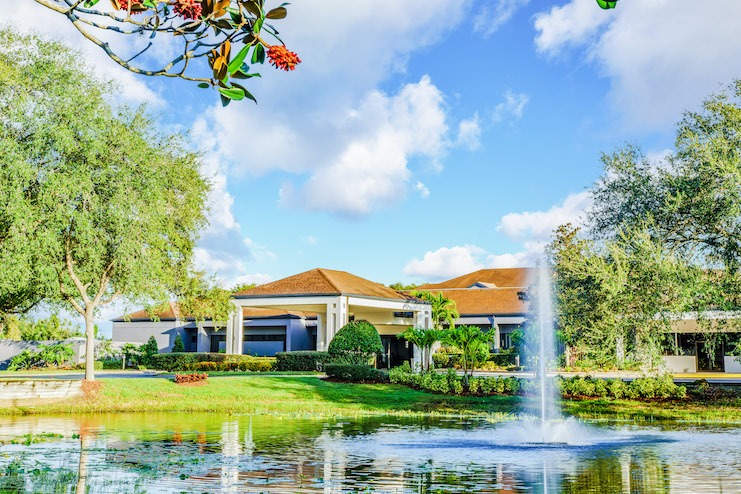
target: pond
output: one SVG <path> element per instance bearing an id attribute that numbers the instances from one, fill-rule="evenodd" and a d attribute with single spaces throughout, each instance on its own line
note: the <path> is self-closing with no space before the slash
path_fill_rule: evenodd
<path id="1" fill-rule="evenodd" d="M 350 420 L 325 420 L 255 416 L 231 416 L 184 414 L 107 414 L 81 417 L 0 417 L 0 492 L 200 492 L 323 492 L 443 493 L 452 492 L 527 493 L 741 492 L 741 429 L 735 427 L 604 424 L 577 427 L 577 441 L 573 445 L 527 443 L 518 445 L 508 439 L 520 429 L 528 430 L 529 423 L 494 423 L 481 419 L 376 417 Z"/>

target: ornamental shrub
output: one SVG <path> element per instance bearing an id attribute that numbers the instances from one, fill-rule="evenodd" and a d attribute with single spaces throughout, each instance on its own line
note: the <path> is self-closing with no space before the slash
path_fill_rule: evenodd
<path id="1" fill-rule="evenodd" d="M 188 374 L 175 374 L 174 382 L 180 384 L 184 383 L 188 383 L 199 382 L 207 380 L 209 374 L 203 373 L 192 373 Z"/>
<path id="2" fill-rule="evenodd" d="M 348 382 L 362 382 L 367 383 L 388 382 L 388 375 L 385 373 L 366 364 L 357 365 L 353 364 L 344 364 L 330 363 L 325 366 L 325 372 L 330 379 Z"/>
<path id="3" fill-rule="evenodd" d="M 185 352 L 185 348 L 184 343 L 180 334 L 178 333 L 174 341 L 172 351 L 174 353 L 180 353 Z"/>
<path id="4" fill-rule="evenodd" d="M 290 352 L 280 352 L 276 353 L 276 370 L 281 371 L 310 371 L 321 370 L 325 364 L 330 363 L 330 356 L 328 352 L 312 351 L 294 351 Z"/>
<path id="5" fill-rule="evenodd" d="M 379 335 L 375 327 L 367 321 L 363 320 L 359 320 L 350 322 L 341 328 L 333 338 L 329 345 L 328 350 L 333 362 L 354 365 L 367 365 L 374 356 L 383 351 L 383 346 Z"/>
<path id="6" fill-rule="evenodd" d="M 54 367 L 58 367 L 69 363 L 75 354 L 70 344 L 55 344 L 50 346 L 43 345 L 39 345 L 36 351 L 25 350 L 13 357 L 12 357 L 8 366 L 8 370 L 24 370 L 33 368 Z"/>
<path id="7" fill-rule="evenodd" d="M 202 371 L 241 371 L 264 372 L 272 371 L 275 364 L 275 358 L 269 357 L 255 357 L 247 355 L 233 355 L 214 353 L 187 353 L 172 353 L 152 355 L 149 367 L 155 369 L 168 372 L 197 370 Z"/>
<path id="8" fill-rule="evenodd" d="M 153 334 L 146 343 L 142 345 L 139 349 L 141 354 L 141 363 L 147 366 L 153 366 L 151 358 L 159 353 L 158 344 Z"/>

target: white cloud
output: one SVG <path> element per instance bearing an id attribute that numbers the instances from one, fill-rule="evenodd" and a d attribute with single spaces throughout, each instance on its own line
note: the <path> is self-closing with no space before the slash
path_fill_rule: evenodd
<path id="1" fill-rule="evenodd" d="M 429 197 L 430 193 L 429 189 L 423 182 L 419 181 L 415 184 L 415 188 L 418 192 L 421 198 L 425 199 Z"/>
<path id="2" fill-rule="evenodd" d="M 407 263 L 403 270 L 405 275 L 432 281 L 453 277 L 483 268 L 482 259 L 486 253 L 480 247 L 469 245 L 464 246 L 442 247 L 434 251 L 428 251 L 421 260 L 413 259 Z"/>
<path id="3" fill-rule="evenodd" d="M 244 245 L 250 250 L 252 254 L 252 258 L 257 262 L 271 261 L 277 259 L 277 255 L 266 247 L 266 246 L 258 244 L 251 239 L 247 237 L 243 241 Z"/>
<path id="4" fill-rule="evenodd" d="M 547 13 L 543 12 L 535 15 L 534 20 L 534 26 L 538 33 L 535 40 L 536 47 L 539 52 L 551 55 L 558 55 L 564 46 L 583 44 L 593 38 L 601 26 L 609 22 L 618 13 L 614 12 L 607 12 L 597 7 L 593 0 L 574 0 L 564 5 L 554 6 Z M 619 9 L 623 9 L 625 5 L 621 4 Z"/>
<path id="5" fill-rule="evenodd" d="M 297 204 L 310 209 L 328 211 L 350 216 L 367 214 L 378 208 L 394 203 L 405 197 L 408 182 L 412 175 L 407 163 L 414 157 L 426 157 L 434 163 L 442 156 L 448 145 L 446 140 L 447 128 L 442 94 L 425 75 L 418 83 L 405 85 L 397 95 L 389 97 L 377 91 L 368 95 L 357 110 L 352 111 L 347 120 L 362 119 L 362 129 L 344 143 L 344 147 L 327 165 L 316 170 L 306 182 L 294 194 L 285 188 L 281 198 L 288 204 Z"/>
<path id="6" fill-rule="evenodd" d="M 252 284 L 259 285 L 263 284 L 268 283 L 274 280 L 274 279 L 271 275 L 263 273 L 254 273 L 240 276 L 236 278 L 231 286 L 235 286 L 245 284 Z"/>
<path id="7" fill-rule="evenodd" d="M 305 235 L 302 239 L 303 242 L 309 245 L 315 245 L 318 243 L 318 239 L 314 236 L 310 235 L 306 236 Z"/>
<path id="8" fill-rule="evenodd" d="M 477 150 L 480 146 L 481 129 L 478 114 L 474 114 L 472 118 L 460 121 L 458 127 L 456 142 L 456 145 L 470 150 Z"/>
<path id="9" fill-rule="evenodd" d="M 503 95 L 504 100 L 496 106 L 493 114 L 492 119 L 496 124 L 507 120 L 519 120 L 523 115 L 525 107 L 529 100 L 529 95 L 522 93 L 515 93 L 508 90 Z"/>
<path id="10" fill-rule="evenodd" d="M 548 240 L 553 230 L 560 225 L 567 223 L 578 223 L 581 215 L 592 203 L 591 195 L 587 191 L 567 196 L 561 204 L 555 205 L 546 211 L 533 211 L 518 213 L 509 213 L 502 217 L 497 227 L 497 231 L 514 240 L 532 240 L 543 242 Z"/>
<path id="11" fill-rule="evenodd" d="M 592 0 L 573 0 L 566 4 L 535 16 L 535 27 L 538 32 L 535 42 L 539 51 L 553 55 L 561 53 L 568 47 L 580 48 L 587 59 L 595 63 L 610 83 L 606 85 L 610 102 L 632 129 L 650 130 L 665 127 L 676 121 L 684 109 L 694 108 L 709 93 L 717 90 L 720 83 L 728 83 L 741 72 L 741 38 L 737 34 L 737 19 L 741 18 L 741 2 L 734 0 L 717 0 L 709 3 L 690 0 L 657 0 L 620 3 L 617 9 L 606 11 L 597 8 Z"/>
<path id="12" fill-rule="evenodd" d="M 567 196 L 561 204 L 556 205 L 545 211 L 534 211 L 519 213 L 509 213 L 501 218 L 496 230 L 511 239 L 521 243 L 522 249 L 513 253 L 493 253 L 474 245 L 443 247 L 425 253 L 422 259 L 413 259 L 407 263 L 403 270 L 405 275 L 428 281 L 434 281 L 451 278 L 484 268 L 529 267 L 534 266 L 542 258 L 545 247 L 550 240 L 553 230 L 559 226 L 568 222 L 578 224 L 580 216 L 591 203 L 591 198 L 587 191 Z"/>
<path id="13" fill-rule="evenodd" d="M 510 20 L 516 11 L 528 4 L 530 0 L 494 0 L 486 0 L 474 18 L 474 31 L 486 38 L 492 35 L 503 25 Z"/>
<path id="14" fill-rule="evenodd" d="M 262 68 L 263 78 L 249 81 L 260 104 L 233 104 L 226 108 L 213 107 L 203 116 L 204 126 L 218 137 L 218 153 L 230 176 L 257 175 L 278 171 L 297 176 L 284 179 L 279 193 L 281 204 L 350 216 L 362 215 L 404 199 L 415 183 L 416 167 L 422 172 L 439 170 L 442 157 L 453 144 L 448 136 L 447 111 L 442 93 L 426 76 L 393 92 L 381 92 L 377 87 L 394 72 L 404 72 L 407 58 L 413 51 L 438 41 L 461 22 L 473 2 L 454 0 L 408 0 L 402 5 L 391 2 L 385 4 L 370 0 L 356 0 L 350 9 L 344 0 L 327 0 L 319 4 L 299 3 L 291 5 L 287 19 L 280 22 L 287 46 L 298 51 L 303 63 L 292 73 L 280 73 L 269 67 Z M 332 29 L 316 29 L 324 24 L 329 15 L 333 20 Z M 257 144 L 245 149 L 245 139 Z M 383 35 L 379 35 L 378 26 L 383 26 Z"/>

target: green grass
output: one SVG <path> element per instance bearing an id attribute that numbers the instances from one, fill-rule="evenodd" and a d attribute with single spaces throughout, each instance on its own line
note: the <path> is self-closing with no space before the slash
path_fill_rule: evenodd
<path id="1" fill-rule="evenodd" d="M 326 382 L 315 377 L 284 377 L 236 376 L 232 373 L 227 376 L 212 376 L 204 385 L 178 385 L 168 379 L 156 378 L 128 378 L 102 379 L 103 389 L 95 398 L 76 398 L 51 404 L 24 408 L 0 408 L 0 414 L 29 414 L 121 412 L 208 412 L 321 416 L 437 414 L 481 415 L 515 411 L 520 398 L 511 396 L 469 397 L 439 395 L 395 385 L 369 384 L 350 384 Z"/>
<path id="2" fill-rule="evenodd" d="M 450 396 L 421 391 L 398 385 L 374 384 L 351 384 L 327 382 L 315 377 L 263 376 L 255 373 L 243 375 L 232 373 L 216 376 L 214 372 L 204 385 L 178 385 L 165 378 L 128 378 L 102 379 L 103 389 L 94 397 L 72 399 L 55 403 L 30 407 L 0 408 L 0 414 L 69 414 L 119 412 L 211 412 L 237 414 L 267 414 L 315 417 L 350 417 L 364 415 L 455 415 L 506 418 L 523 412 L 522 398 L 513 396 Z M 562 400 L 563 409 L 566 414 L 587 419 L 646 421 L 659 420 L 676 420 L 696 422 L 741 422 L 741 399 L 735 398 L 708 402 L 687 400 L 647 402 L 603 399 L 581 400 Z"/>

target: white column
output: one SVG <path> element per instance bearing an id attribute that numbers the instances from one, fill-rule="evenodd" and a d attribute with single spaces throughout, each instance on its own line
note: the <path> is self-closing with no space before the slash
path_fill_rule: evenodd
<path id="1" fill-rule="evenodd" d="M 232 346 L 234 330 L 235 323 L 233 315 L 230 315 L 227 320 L 227 323 L 225 333 L 225 353 L 228 354 L 234 353 L 232 351 Z"/>
<path id="2" fill-rule="evenodd" d="M 316 347 L 318 351 L 326 351 L 327 347 L 327 337 L 326 320 L 326 316 L 319 313 L 317 315 L 317 336 Z"/>
<path id="3" fill-rule="evenodd" d="M 347 297 L 339 297 L 339 300 L 337 308 L 337 324 L 335 329 L 335 333 L 349 322 L 349 306 Z"/>
<path id="4" fill-rule="evenodd" d="M 235 342 L 233 350 L 235 354 L 243 354 L 244 350 L 244 324 L 243 309 L 241 306 L 237 306 L 237 310 L 235 314 Z"/>

